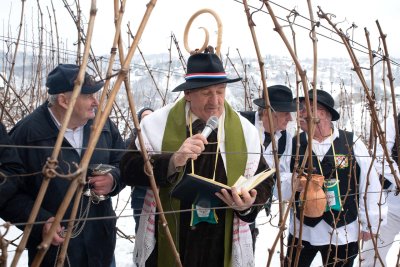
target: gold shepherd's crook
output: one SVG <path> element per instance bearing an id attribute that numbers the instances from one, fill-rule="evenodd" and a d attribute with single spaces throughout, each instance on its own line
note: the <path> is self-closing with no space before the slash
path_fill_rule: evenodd
<path id="1" fill-rule="evenodd" d="M 210 13 L 215 19 L 217 23 L 218 29 L 217 35 L 218 34 L 216 50 L 216 54 L 220 57 L 220 52 L 222 41 L 222 27 L 223 29 L 222 23 L 217 13 L 214 11 L 210 9 L 206 8 L 207 9 L 202 9 L 193 14 L 189 20 L 185 28 L 184 35 L 184 45 L 187 52 L 193 54 L 191 53 L 196 52 L 200 53 L 204 51 L 207 48 L 209 40 L 209 35 L 208 30 L 203 27 L 199 27 L 204 30 L 206 37 L 205 35 L 205 40 L 202 47 L 199 49 L 192 50 L 189 48 L 188 41 L 188 35 L 190 27 L 195 18 L 201 14 L 206 13 Z"/>

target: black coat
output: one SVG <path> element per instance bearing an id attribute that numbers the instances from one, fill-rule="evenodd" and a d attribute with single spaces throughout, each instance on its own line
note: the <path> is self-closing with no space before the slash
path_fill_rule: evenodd
<path id="1" fill-rule="evenodd" d="M 15 147 L 9 146 L 13 144 L 3 124 L 0 123 L 0 217 L 3 217 L 2 212 L 2 208 L 6 206 L 8 201 L 18 190 L 20 186 L 20 181 L 18 175 L 24 172 L 22 164 L 19 158 Z"/>
<path id="2" fill-rule="evenodd" d="M 52 153 L 59 131 L 53 120 L 46 102 L 22 120 L 9 132 L 17 145 L 36 146 L 38 148 L 19 148 L 18 151 L 27 172 L 35 174 L 23 179 L 25 188 L 29 192 L 29 196 L 20 194 L 9 207 L 9 215 L 13 218 L 13 222 L 26 222 L 43 180 L 42 169 L 47 159 Z M 70 240 L 68 251 L 68 259 L 71 266 L 110 266 L 113 257 L 116 239 L 116 219 L 101 219 L 99 220 L 89 220 L 84 223 L 83 231 L 76 237 Z M 50 181 L 49 185 L 36 221 L 44 221 L 55 215 L 70 185 L 70 181 L 57 177 Z M 59 152 L 57 172 L 67 174 L 77 169 L 74 165 L 80 163 L 81 157 L 64 137 L 62 145 L 63 149 Z M 124 149 L 124 143 L 117 128 L 111 121 L 107 120 L 95 148 L 103 148 Z M 95 150 L 89 164 L 96 163 L 110 164 L 117 167 L 123 151 Z M 115 216 L 110 198 L 97 204 L 91 204 L 88 217 L 100 217 Z M 36 247 L 40 243 L 43 225 L 36 225 L 33 229 L 28 242 L 29 262 L 31 263 L 36 253 Z M 114 191 L 109 194 L 112 196 L 117 194 L 126 186 L 121 182 L 119 168 L 115 168 L 111 173 L 117 185 Z M 41 266 L 53 266 L 57 251 L 57 247 L 51 246 L 45 257 Z M 89 120 L 84 127 L 83 147 L 87 146 L 93 121 Z M 79 215 L 79 210 L 87 208 L 88 197 L 82 195 L 81 207 L 78 211 L 77 218 Z M 72 208 L 73 199 L 66 212 L 64 219 L 68 219 Z M 19 210 L 17 214 L 12 210 Z M 83 149 L 81 155 L 86 151 Z M 67 222 L 62 224 L 66 226 Z"/>

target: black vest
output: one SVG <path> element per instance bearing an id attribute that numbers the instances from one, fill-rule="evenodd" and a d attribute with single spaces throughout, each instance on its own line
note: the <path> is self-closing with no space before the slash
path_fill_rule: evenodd
<path id="1" fill-rule="evenodd" d="M 398 150 L 396 146 L 396 144 L 395 144 L 392 149 L 392 158 L 396 163 L 398 159 Z M 399 132 L 400 130 L 400 112 L 397 116 L 397 121 Z"/>
<path id="2" fill-rule="evenodd" d="M 391 152 L 391 156 L 394 162 L 398 163 L 398 149 L 395 142 L 394 146 L 393 147 Z M 388 180 L 385 177 L 383 180 L 383 187 L 384 189 L 388 189 L 391 185 L 392 183 Z M 397 123 L 399 131 L 400 131 L 400 112 L 397 116 Z M 395 136 L 394 139 L 396 140 Z"/>
<path id="3" fill-rule="evenodd" d="M 281 136 L 278 142 L 278 157 L 280 160 L 280 158 L 283 154 L 285 150 L 286 146 L 287 137 L 286 130 L 282 131 L 281 132 Z"/>
<path id="4" fill-rule="evenodd" d="M 239 111 L 240 115 L 244 117 L 254 125 L 255 125 L 255 113 L 257 112 L 253 111 Z"/>
<path id="5" fill-rule="evenodd" d="M 304 216 L 304 223 L 308 226 L 313 227 L 323 220 L 333 227 L 336 218 L 339 218 L 336 228 L 346 225 L 356 220 L 358 215 L 358 207 L 356 197 L 358 193 L 359 176 L 360 172 L 359 167 L 354 157 L 354 153 L 352 147 L 353 133 L 339 130 L 339 138 L 336 138 L 333 142 L 337 159 L 343 166 L 337 168 L 339 182 L 340 194 L 342 205 L 342 210 L 341 212 L 333 210 L 327 211 L 320 217 L 316 218 L 312 218 Z M 321 174 L 320 165 L 322 169 L 325 179 L 336 179 L 335 161 L 334 161 L 332 145 L 319 165 L 317 156 L 313 153 L 313 165 L 316 174 Z M 300 133 L 299 166 L 302 164 L 307 145 L 307 141 L 305 133 Z M 295 204 L 296 210 L 296 217 L 300 219 L 300 200 L 299 202 L 300 193 L 297 191 Z M 296 143 L 296 136 L 293 140 L 293 147 L 291 163 L 291 169 L 293 170 L 295 161 Z M 307 170 L 307 163 L 304 168 Z M 351 143 L 347 144 L 347 139 Z M 341 159 L 337 158 L 341 155 Z"/>

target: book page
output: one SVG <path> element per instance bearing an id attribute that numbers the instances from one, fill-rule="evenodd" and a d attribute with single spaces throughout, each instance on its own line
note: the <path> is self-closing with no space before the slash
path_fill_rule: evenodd
<path id="1" fill-rule="evenodd" d="M 243 189 L 241 188 L 243 188 L 249 191 L 250 190 L 254 188 L 264 180 L 269 177 L 273 175 L 275 173 L 275 169 L 274 168 L 272 169 L 261 172 L 258 174 L 251 177 L 247 178 L 243 176 L 240 176 L 233 186 L 236 187 L 239 192 Z"/>

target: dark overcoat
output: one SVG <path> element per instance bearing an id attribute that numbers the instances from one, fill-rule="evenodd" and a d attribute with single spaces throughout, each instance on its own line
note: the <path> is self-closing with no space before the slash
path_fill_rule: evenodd
<path id="1" fill-rule="evenodd" d="M 51 156 L 59 131 L 48 109 L 49 104 L 45 103 L 19 122 L 9 133 L 16 144 L 29 147 L 17 149 L 27 172 L 33 174 L 22 180 L 29 195 L 19 195 L 8 208 L 14 222 L 26 222 L 43 180 L 42 169 L 47 159 Z M 87 220 L 77 225 L 83 228 L 77 237 L 71 239 L 68 249 L 66 262 L 71 266 L 104 266 L 109 267 L 113 258 L 116 239 L 116 218 L 110 219 Z M 102 131 L 91 160 L 89 164 L 100 163 L 117 166 L 111 173 L 114 178 L 116 185 L 110 196 L 118 194 L 125 186 L 121 180 L 118 166 L 124 147 L 124 143 L 116 126 L 108 118 Z M 49 185 L 38 215 L 36 221 L 44 221 L 55 215 L 70 185 L 70 181 L 57 177 L 50 181 Z M 72 173 L 76 168 L 75 164 L 79 164 L 86 149 L 82 149 L 81 155 L 72 147 L 68 141 L 64 138 L 61 151 L 59 154 L 57 172 L 64 174 Z M 89 198 L 80 194 L 81 201 L 77 216 L 91 204 L 88 213 L 88 218 L 115 216 L 110 198 L 97 204 L 90 203 Z M 43 225 L 38 225 L 33 227 L 32 233 L 28 242 L 29 262 L 31 263 L 37 251 L 37 246 L 41 242 Z M 54 261 L 59 247 L 51 246 L 45 257 L 41 266 L 54 266 Z M 83 148 L 87 147 L 93 121 L 89 120 L 84 127 L 83 142 Z M 63 219 L 69 219 L 73 201 L 72 200 Z M 18 214 L 14 214 L 13 210 L 18 210 Z M 122 150 L 105 150 L 109 148 Z M 63 226 L 68 225 L 63 222 Z"/>
<path id="2" fill-rule="evenodd" d="M 23 169 L 21 161 L 18 156 L 16 149 L 11 145 L 13 145 L 12 141 L 8 135 L 4 125 L 0 123 L 0 217 L 2 217 L 2 208 L 6 206 L 8 201 L 18 190 L 20 181 L 18 174 L 23 173 Z"/>

